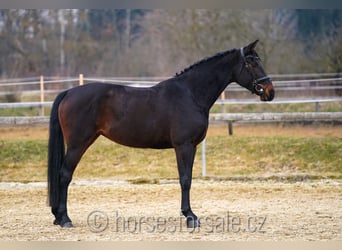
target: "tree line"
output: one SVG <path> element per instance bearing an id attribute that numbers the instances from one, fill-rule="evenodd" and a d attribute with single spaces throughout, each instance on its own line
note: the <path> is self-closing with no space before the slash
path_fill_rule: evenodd
<path id="1" fill-rule="evenodd" d="M 258 51 L 268 72 L 273 74 L 280 73 L 325 72 L 342 72 L 342 10 L 198 10 L 194 9 L 174 10 L 112 9 L 43 10 L 15 9 L 13 10 L 0 10 L 0 78 L 24 77 L 41 75 L 52 76 L 74 76 L 80 73 L 90 76 L 167 76 L 172 75 L 204 57 L 232 48 L 238 48 L 256 39 L 260 40 Z"/>

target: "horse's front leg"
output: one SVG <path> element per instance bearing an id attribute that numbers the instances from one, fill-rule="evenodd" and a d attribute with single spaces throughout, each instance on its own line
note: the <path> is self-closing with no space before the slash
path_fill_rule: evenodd
<path id="1" fill-rule="evenodd" d="M 196 150 L 196 146 L 195 146 L 190 143 L 186 143 L 175 148 L 177 160 L 178 169 L 179 177 L 181 188 L 181 209 L 182 213 L 187 219 L 187 227 L 192 228 L 199 227 L 200 223 L 196 215 L 192 212 L 190 204 L 190 192 L 192 177 L 192 171 L 195 154 Z"/>

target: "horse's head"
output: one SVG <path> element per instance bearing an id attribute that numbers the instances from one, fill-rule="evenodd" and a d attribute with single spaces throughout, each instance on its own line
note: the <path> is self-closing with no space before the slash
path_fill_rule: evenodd
<path id="1" fill-rule="evenodd" d="M 265 101 L 272 101 L 274 97 L 275 93 L 273 85 L 271 79 L 267 75 L 261 63 L 260 59 L 258 55 L 254 49 L 258 41 L 257 39 L 256 41 L 252 43 L 247 46 L 240 49 L 239 54 L 239 61 L 238 65 L 235 69 L 234 74 L 236 82 L 240 85 L 251 91 L 251 92 L 260 96 L 260 100 Z"/>

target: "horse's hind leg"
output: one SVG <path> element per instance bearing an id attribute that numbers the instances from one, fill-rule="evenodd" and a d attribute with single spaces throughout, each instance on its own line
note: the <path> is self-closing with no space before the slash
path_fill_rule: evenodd
<path id="1" fill-rule="evenodd" d="M 58 208 L 52 208 L 52 211 L 56 218 L 54 222 L 55 225 L 59 225 L 63 227 L 72 227 L 71 221 L 67 214 L 67 199 L 68 187 L 72 179 L 73 173 L 77 165 L 83 154 L 83 152 L 79 149 L 77 150 L 67 150 L 65 160 L 62 167 L 60 171 L 59 194 L 59 203 Z"/>
<path id="2" fill-rule="evenodd" d="M 68 188 L 71 181 L 74 171 L 82 156 L 88 147 L 95 141 L 98 136 L 94 136 L 82 141 L 81 143 L 78 137 L 77 143 L 72 143 L 77 146 L 68 145 L 64 163 L 60 171 L 59 194 L 59 204 L 58 208 L 52 208 L 52 212 L 55 216 L 54 224 L 59 225 L 63 227 L 71 227 L 73 226 L 69 217 L 67 213 L 67 204 Z"/>

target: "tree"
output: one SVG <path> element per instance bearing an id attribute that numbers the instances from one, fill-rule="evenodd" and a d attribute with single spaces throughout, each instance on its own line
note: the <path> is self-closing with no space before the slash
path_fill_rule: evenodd
<path id="1" fill-rule="evenodd" d="M 313 72 L 341 72 L 342 70 L 342 25 L 342 10 L 334 9 L 332 10 L 296 10 L 297 20 L 297 35 L 304 47 L 303 57 L 307 58 L 308 62 L 306 66 L 306 70 Z"/>
<path id="2" fill-rule="evenodd" d="M 30 57 L 30 53 L 29 48 L 35 47 L 31 40 L 39 31 L 39 24 L 40 22 L 38 10 L 0 10 L 0 19 L 3 24 L 0 33 L 0 53 L 1 57 L 0 64 L 1 74 L 6 77 L 16 77 L 22 73 L 29 74 L 36 71 L 35 59 Z"/>
<path id="3" fill-rule="evenodd" d="M 301 61 L 301 55 L 303 47 L 296 40 L 293 30 L 295 24 L 292 13 L 283 13 L 271 10 L 182 10 L 173 11 L 165 10 L 157 10 L 147 15 L 143 23 L 144 32 L 137 46 L 144 46 L 146 55 L 142 55 L 149 61 L 150 59 L 151 69 L 164 75 L 169 75 L 174 73 L 194 62 L 204 57 L 212 55 L 217 52 L 233 48 L 238 48 L 255 40 L 259 39 L 258 51 L 268 72 L 277 73 L 299 72 L 301 70 L 296 67 Z"/>
<path id="4" fill-rule="evenodd" d="M 320 9 L 316 9 L 310 10 L 301 9 L 296 11 L 297 19 L 297 25 L 298 37 L 304 41 L 304 42 L 317 36 L 320 37 L 326 36 L 330 36 L 334 34 L 336 29 L 337 28 L 341 27 L 342 23 L 342 10 L 334 9 L 328 9 L 324 10 Z"/>
<path id="5" fill-rule="evenodd" d="M 22 10 L 0 10 L 0 77 L 15 77 L 45 75 L 67 75 L 74 76 L 79 74 L 109 76 L 167 76 L 175 74 L 191 64 L 203 58 L 228 49 L 238 48 L 259 38 L 260 42 L 257 49 L 268 73 L 291 73 L 341 70 L 341 42 L 342 10 L 200 10 L 196 9 L 174 10 L 105 9 L 55 10 Z"/>

